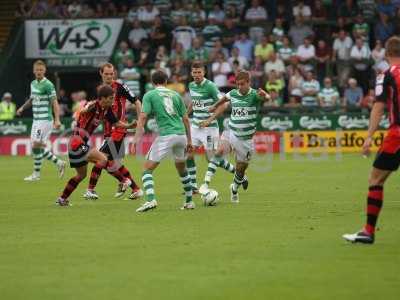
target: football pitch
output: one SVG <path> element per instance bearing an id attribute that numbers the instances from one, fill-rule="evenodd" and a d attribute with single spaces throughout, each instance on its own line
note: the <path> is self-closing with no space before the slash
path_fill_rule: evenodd
<path id="1" fill-rule="evenodd" d="M 364 223 L 367 180 L 372 158 L 367 160 L 355 154 L 340 157 L 330 156 L 319 160 L 290 156 L 256 157 L 249 172 L 250 186 L 247 192 L 241 192 L 239 205 L 230 203 L 228 187 L 233 177 L 220 168 L 216 174 L 213 187 L 220 193 L 220 201 L 216 207 L 203 207 L 199 195 L 194 199 L 198 207 L 193 211 L 178 210 L 182 203 L 181 186 L 171 161 L 165 161 L 154 174 L 155 186 L 159 205 L 156 210 L 141 215 L 135 212 L 141 201 L 119 200 L 112 198 L 117 186 L 115 180 L 103 172 L 97 191 L 102 198 L 97 201 L 86 201 L 81 196 L 87 185 L 87 178 L 71 197 L 72 207 L 58 207 L 53 204 L 73 171 L 69 169 L 63 180 L 57 179 L 54 165 L 44 162 L 41 182 L 25 183 L 23 177 L 30 174 L 32 162 L 30 158 L 0 157 L 1 200 L 0 205 L 0 299 L 86 299 L 328 299 L 400 299 L 400 178 L 396 175 L 389 179 L 385 193 L 385 199 L 375 245 L 351 245 L 342 240 L 341 235 L 359 230 Z M 142 161 L 129 157 L 125 164 L 138 179 Z M 201 179 L 206 168 L 205 159 L 197 158 L 198 175 Z"/>

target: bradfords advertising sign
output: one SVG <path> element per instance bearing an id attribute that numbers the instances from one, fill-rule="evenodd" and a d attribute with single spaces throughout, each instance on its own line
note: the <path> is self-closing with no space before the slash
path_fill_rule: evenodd
<path id="1" fill-rule="evenodd" d="M 123 23 L 123 19 L 78 19 L 76 20 L 31 20 L 25 21 L 25 32 L 26 58 L 32 58 L 53 59 L 58 58 L 62 59 L 73 58 L 81 58 L 110 57 L 120 32 Z"/>

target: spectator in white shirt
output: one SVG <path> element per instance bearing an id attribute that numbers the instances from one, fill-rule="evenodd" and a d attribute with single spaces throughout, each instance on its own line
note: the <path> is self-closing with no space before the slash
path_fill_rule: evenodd
<path id="1" fill-rule="evenodd" d="M 192 44 L 192 40 L 196 37 L 196 33 L 193 27 L 192 27 L 188 25 L 186 17 L 182 16 L 179 20 L 179 26 L 176 27 L 173 31 L 173 46 L 177 43 L 181 43 L 183 46 L 185 51 L 191 48 Z"/>
<path id="2" fill-rule="evenodd" d="M 251 7 L 246 11 L 245 16 L 245 20 L 249 22 L 250 22 L 249 35 L 250 39 L 251 39 L 256 43 L 260 42 L 261 39 L 264 34 L 264 28 L 259 23 L 263 21 L 266 21 L 268 17 L 267 12 L 264 7 L 260 6 L 259 0 L 252 0 L 251 3 Z"/>
<path id="3" fill-rule="evenodd" d="M 311 16 L 311 10 L 309 6 L 304 4 L 304 2 L 303 0 L 299 0 L 297 5 L 293 7 L 293 16 L 296 17 L 301 16 L 305 19 L 303 20 L 309 20 Z"/>
<path id="4" fill-rule="evenodd" d="M 277 74 L 280 79 L 284 74 L 286 70 L 283 61 L 278 58 L 275 52 L 273 52 L 269 57 L 268 61 L 265 63 L 264 70 L 267 75 L 274 69 Z"/>
<path id="5" fill-rule="evenodd" d="M 368 71 L 370 64 L 371 52 L 369 46 L 364 42 L 362 38 L 357 38 L 354 45 L 351 50 L 350 55 L 352 62 L 353 70 L 355 79 L 357 80 L 362 88 L 364 93 L 366 93 L 368 88 L 369 75 Z"/>
<path id="6" fill-rule="evenodd" d="M 132 24 L 133 29 L 129 32 L 129 36 L 128 38 L 132 47 L 136 49 L 138 49 L 141 41 L 142 39 L 146 39 L 148 38 L 148 34 L 145 29 L 141 26 L 141 24 L 139 20 L 134 20 Z"/>
<path id="7" fill-rule="evenodd" d="M 233 47 L 231 51 L 231 57 L 227 60 L 233 69 L 233 64 L 236 60 L 237 61 L 240 69 L 247 69 L 249 65 L 249 63 L 247 59 L 243 56 L 240 55 L 240 51 L 239 48 L 235 47 Z"/>
<path id="8" fill-rule="evenodd" d="M 225 12 L 221 9 L 220 5 L 216 4 L 215 4 L 212 11 L 211 10 L 207 18 L 211 18 L 215 19 L 218 24 L 222 24 L 224 22 L 225 16 Z"/>
<path id="9" fill-rule="evenodd" d="M 140 7 L 138 10 L 138 18 L 141 22 L 150 23 L 154 21 L 155 17 L 159 15 L 160 13 L 157 7 L 153 6 L 151 2 L 149 0 L 144 7 Z"/>
<path id="10" fill-rule="evenodd" d="M 314 45 L 311 44 L 311 40 L 308 37 L 304 39 L 304 43 L 298 47 L 297 51 L 297 55 L 305 71 L 308 71 L 313 69 L 313 65 L 315 56 L 315 49 Z"/>
<path id="11" fill-rule="evenodd" d="M 228 74 L 232 72 L 232 69 L 230 65 L 226 60 L 223 53 L 221 51 L 217 56 L 217 60 L 212 64 L 212 68 L 213 80 L 217 87 L 221 89 L 225 88 L 225 90 L 228 85 Z"/>
<path id="12" fill-rule="evenodd" d="M 338 76 L 338 84 L 342 89 L 346 86 L 348 78 L 350 77 L 351 68 L 350 61 L 350 53 L 353 43 L 352 39 L 350 38 L 344 30 L 340 30 L 338 36 L 334 41 L 333 46 L 333 50 L 332 61 L 336 63 L 336 69 Z"/>

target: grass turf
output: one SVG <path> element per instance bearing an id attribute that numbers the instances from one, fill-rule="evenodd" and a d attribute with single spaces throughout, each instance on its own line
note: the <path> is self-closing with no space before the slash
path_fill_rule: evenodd
<path id="1" fill-rule="evenodd" d="M 242 192 L 239 206 L 229 203 L 228 187 L 232 176 L 219 168 L 214 184 L 222 199 L 217 207 L 203 207 L 196 197 L 197 209 L 193 211 L 178 210 L 182 202 L 181 187 L 171 162 L 165 161 L 155 173 L 155 187 L 159 202 L 157 210 L 144 214 L 134 213 L 141 201 L 116 200 L 112 197 L 116 187 L 115 180 L 105 173 L 101 178 L 97 191 L 103 198 L 95 202 L 84 201 L 81 196 L 87 185 L 87 179 L 71 197 L 73 206 L 68 208 L 55 207 L 54 202 L 72 173 L 70 169 L 63 180 L 58 179 L 51 163 L 45 162 L 41 182 L 26 183 L 21 179 L 30 173 L 32 161 L 28 158 L 1 157 L 0 246 L 0 299 L 7 299 L 227 299 L 399 299 L 400 255 L 400 204 L 398 196 L 400 184 L 397 175 L 390 179 L 385 192 L 385 202 L 375 245 L 350 245 L 341 240 L 341 234 L 359 229 L 364 222 L 366 183 L 371 162 L 356 155 L 346 155 L 338 159 L 332 156 L 322 160 L 297 159 L 290 157 L 256 158 L 249 173 L 250 187 L 247 193 Z M 125 164 L 139 178 L 140 161 L 129 158 Z M 203 176 L 206 166 L 204 159 L 198 159 L 199 178 Z"/>

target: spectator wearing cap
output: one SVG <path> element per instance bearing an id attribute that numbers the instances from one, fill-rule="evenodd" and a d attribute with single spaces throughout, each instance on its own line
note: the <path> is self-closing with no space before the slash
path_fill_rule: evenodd
<path id="1" fill-rule="evenodd" d="M 333 50 L 332 61 L 336 63 L 336 69 L 338 77 L 338 82 L 340 87 L 344 88 L 350 75 L 351 70 L 350 59 L 350 54 L 353 43 L 352 39 L 350 38 L 344 30 L 340 30 L 338 36 L 334 41 L 333 46 Z"/>
<path id="2" fill-rule="evenodd" d="M 363 98 L 363 93 L 362 89 L 358 86 L 357 80 L 353 78 L 350 78 L 348 82 L 348 86 L 345 90 L 344 93 L 343 105 L 346 107 L 351 108 L 356 108 L 360 107 L 361 101 Z"/>
<path id="3" fill-rule="evenodd" d="M 337 106 L 339 98 L 339 93 L 337 89 L 337 88 L 332 86 L 332 81 L 330 77 L 326 77 L 324 80 L 324 85 L 320 92 L 318 94 L 318 98 L 320 106 L 326 108 L 332 108 Z"/>
<path id="4" fill-rule="evenodd" d="M 295 21 L 295 23 L 291 25 L 288 35 L 293 43 L 294 47 L 296 48 L 300 46 L 304 41 L 305 38 L 308 37 L 313 36 L 314 32 L 312 30 L 310 26 L 304 24 L 304 20 L 302 16 L 298 16 Z"/>
<path id="5" fill-rule="evenodd" d="M 312 71 L 307 71 L 309 72 L 306 72 L 305 80 L 303 81 L 302 88 L 302 105 L 305 107 L 314 107 L 318 106 L 318 94 L 320 90 L 320 85 L 318 81 L 314 79 Z"/>
<path id="6" fill-rule="evenodd" d="M 16 107 L 15 103 L 12 102 L 12 94 L 8 92 L 4 93 L 4 94 L 0 103 L 0 121 L 7 121 L 12 120 L 15 118 L 16 112 Z"/>
<path id="7" fill-rule="evenodd" d="M 252 0 L 251 3 L 251 7 L 246 11 L 245 16 L 245 20 L 250 23 L 249 33 L 250 39 L 254 41 L 256 43 L 260 41 L 264 33 L 264 26 L 262 26 L 261 22 L 263 22 L 267 21 L 268 17 L 267 10 L 266 12 L 265 8 L 260 5 L 259 0 Z"/>
<path id="8" fill-rule="evenodd" d="M 246 32 L 242 32 L 239 37 L 240 38 L 236 40 L 233 46 L 238 48 L 240 51 L 240 52 L 249 62 L 252 61 L 254 44 L 252 40 L 248 39 L 247 34 Z"/>

